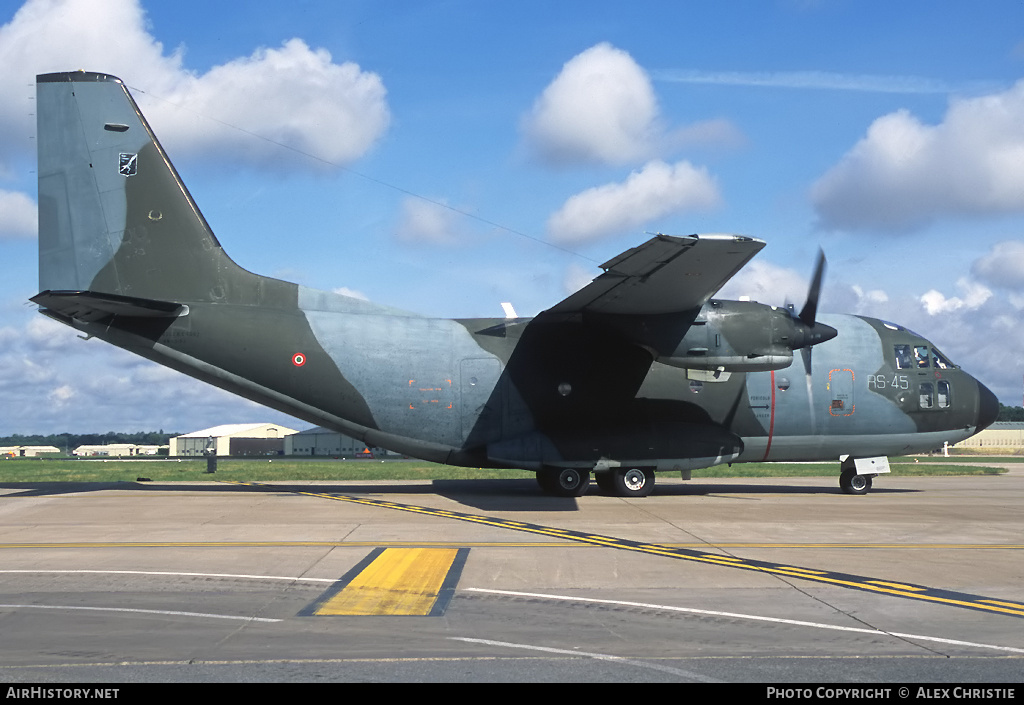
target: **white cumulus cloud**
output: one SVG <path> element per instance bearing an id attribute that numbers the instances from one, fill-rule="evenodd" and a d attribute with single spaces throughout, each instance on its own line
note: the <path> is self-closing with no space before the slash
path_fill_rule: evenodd
<path id="1" fill-rule="evenodd" d="M 646 223 L 678 212 L 709 209 L 718 206 L 721 200 L 717 185 L 705 169 L 695 167 L 685 161 L 670 165 L 660 161 L 651 161 L 639 171 L 634 171 L 624 182 L 607 184 L 589 189 L 572 196 L 548 219 L 547 228 L 552 240 L 562 243 L 576 243 L 589 241 L 638 229 Z"/>
<path id="2" fill-rule="evenodd" d="M 856 311 L 865 306 L 875 306 L 885 304 L 889 302 L 889 295 L 883 290 L 877 289 L 865 291 L 861 286 L 856 284 L 851 286 L 851 290 L 856 298 Z"/>
<path id="3" fill-rule="evenodd" d="M 717 145 L 732 146 L 743 142 L 743 137 L 731 122 L 718 118 L 670 130 L 661 115 L 656 95 L 649 75 L 628 53 L 607 43 L 600 43 L 569 59 L 560 72 L 535 101 L 531 111 L 522 119 L 522 129 L 529 147 L 544 162 L 558 166 L 588 164 L 624 165 L 648 160 L 687 145 Z"/>
<path id="4" fill-rule="evenodd" d="M 390 119 L 383 83 L 378 75 L 363 71 L 354 62 L 334 63 L 328 50 L 310 48 L 301 39 L 290 39 L 277 49 L 260 48 L 250 56 L 215 67 L 202 76 L 174 77 L 174 87 L 162 96 L 185 109 L 155 105 L 159 112 L 153 119 L 155 129 L 166 130 L 168 137 L 186 145 L 191 152 L 222 153 L 230 150 L 233 158 L 247 154 L 250 161 L 282 160 L 281 144 L 334 165 L 348 164 L 365 154 L 385 131 Z M 228 128 L 212 129 L 208 117 L 242 130 Z M 268 141 L 254 140 L 254 134 Z"/>
<path id="5" fill-rule="evenodd" d="M 234 59 L 200 74 L 186 69 L 182 48 L 170 53 L 148 32 L 146 16 L 138 0 L 28 0 L 0 31 L 0 92 L 9 97 L 0 103 L 0 118 L 11 135 L 31 132 L 28 106 L 36 73 L 83 69 L 119 75 L 133 91 L 158 135 L 173 156 L 184 152 L 214 156 L 229 153 L 233 159 L 261 165 L 280 164 L 286 154 L 276 142 L 334 164 L 347 164 L 363 155 L 386 130 L 390 117 L 382 79 L 351 62 L 336 63 L 325 49 L 311 49 L 303 40 L 291 37 L 275 48 L 256 48 L 251 55 Z"/>
<path id="6" fill-rule="evenodd" d="M 715 298 L 734 299 L 745 297 L 763 303 L 777 306 L 789 302 L 800 307 L 807 296 L 809 285 L 807 277 L 792 269 L 779 266 L 764 260 L 754 260 L 745 265 L 735 276 L 726 283 Z"/>
<path id="7" fill-rule="evenodd" d="M 1007 91 L 976 98 L 952 100 L 941 124 L 927 125 L 905 109 L 877 118 L 860 141 L 812 186 L 811 197 L 822 225 L 831 229 L 875 229 L 908 230 L 920 227 L 940 217 L 1024 212 L 1024 84 L 1023 80 Z"/>
<path id="8" fill-rule="evenodd" d="M 623 164 L 650 157 L 661 129 L 657 101 L 649 77 L 628 53 L 603 42 L 584 51 L 566 63 L 559 74 L 537 99 L 530 114 L 524 119 L 523 128 L 529 142 L 544 161 L 558 164 L 575 163 L 600 163 Z"/>
<path id="9" fill-rule="evenodd" d="M 35 202 L 27 195 L 20 192 L 0 190 L 0 240 L 26 238 L 34 237 L 37 232 L 37 210 Z"/>
<path id="10" fill-rule="evenodd" d="M 47 396 L 50 403 L 55 407 L 59 409 L 67 407 L 71 401 L 76 395 L 74 388 L 69 385 L 62 385 L 53 389 Z"/>
<path id="11" fill-rule="evenodd" d="M 1009 289 L 1024 291 L 1024 241 L 1018 240 L 998 242 L 989 253 L 975 261 L 972 267 L 972 274 L 977 278 L 993 286 Z"/>
<path id="12" fill-rule="evenodd" d="M 962 296 L 947 297 L 936 289 L 931 289 L 921 296 L 919 301 L 929 315 L 933 316 L 942 313 L 961 310 L 974 310 L 979 308 L 992 297 L 993 292 L 982 284 L 972 281 L 965 276 L 956 281 L 956 286 L 960 291 Z"/>

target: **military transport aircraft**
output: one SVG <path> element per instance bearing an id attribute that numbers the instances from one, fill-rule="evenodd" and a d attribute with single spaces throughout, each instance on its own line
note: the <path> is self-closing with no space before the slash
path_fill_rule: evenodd
<path id="1" fill-rule="evenodd" d="M 450 320 L 430 318 L 250 273 L 234 263 L 223 250 L 122 81 L 102 73 L 72 72 L 37 76 L 39 251 L 40 311 L 75 329 L 290 415 L 410 456 L 453 465 L 534 470 L 544 491 L 576 497 L 588 489 L 592 473 L 602 491 L 635 498 L 652 492 L 656 472 L 680 472 L 732 462 L 836 460 L 842 491 L 863 495 L 876 474 L 888 471 L 887 455 L 931 450 L 967 438 L 994 421 L 999 406 L 994 395 L 922 337 L 899 325 L 861 316 L 816 314 L 825 260 L 820 259 L 803 309 L 711 298 L 766 243 L 735 235 L 657 236 L 601 265 L 605 272 L 579 291 L 532 318 Z"/>

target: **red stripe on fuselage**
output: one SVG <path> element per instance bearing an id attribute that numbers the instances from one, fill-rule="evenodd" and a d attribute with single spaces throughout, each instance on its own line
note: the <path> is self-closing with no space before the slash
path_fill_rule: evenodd
<path id="1" fill-rule="evenodd" d="M 775 372 L 773 369 L 770 373 L 770 414 L 768 434 L 768 438 L 765 453 L 761 461 L 767 461 L 771 447 L 774 429 L 775 403 Z"/>

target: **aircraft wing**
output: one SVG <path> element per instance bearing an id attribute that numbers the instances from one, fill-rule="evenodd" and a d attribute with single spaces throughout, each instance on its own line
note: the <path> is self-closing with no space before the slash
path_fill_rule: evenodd
<path id="1" fill-rule="evenodd" d="M 599 445 L 610 453 L 608 444 L 590 442 L 595 438 L 612 438 L 622 428 L 642 428 L 646 434 L 658 423 L 674 424 L 680 438 L 685 424 L 718 428 L 706 415 L 694 415 L 692 405 L 671 399 L 646 399 L 637 396 L 655 358 L 672 354 L 696 318 L 700 309 L 747 261 L 766 245 L 762 240 L 730 235 L 708 235 L 681 237 L 658 235 L 641 245 L 629 250 L 602 265 L 604 272 L 581 290 L 530 320 L 518 333 L 520 338 L 506 366 L 507 375 L 528 413 L 531 425 L 562 449 L 558 452 L 577 457 L 595 453 Z M 653 442 L 628 452 L 669 452 L 664 445 Z M 573 433 L 589 440 L 585 451 L 572 445 Z M 491 450 L 509 459 L 509 446 Z M 630 457 L 625 449 L 617 457 Z"/>
<path id="2" fill-rule="evenodd" d="M 675 313 L 697 309 L 705 303 L 766 244 L 763 240 L 735 235 L 699 235 L 680 237 L 659 234 L 645 243 L 629 250 L 601 265 L 605 271 L 585 287 L 545 312 L 551 314 L 595 313 L 600 314 L 650 315 Z"/>

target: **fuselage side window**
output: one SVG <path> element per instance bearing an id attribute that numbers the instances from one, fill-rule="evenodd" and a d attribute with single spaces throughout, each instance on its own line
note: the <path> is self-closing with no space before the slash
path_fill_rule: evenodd
<path id="1" fill-rule="evenodd" d="M 921 382 L 919 389 L 919 404 L 921 409 L 932 409 L 934 404 L 934 385 L 930 382 Z"/>
<path id="2" fill-rule="evenodd" d="M 937 383 L 937 404 L 938 408 L 943 409 L 949 408 L 951 404 L 951 390 L 950 383 L 946 380 L 939 380 Z"/>
<path id="3" fill-rule="evenodd" d="M 915 366 L 918 368 L 925 368 L 929 367 L 929 348 L 926 346 L 914 346 L 914 354 Z"/>
<path id="4" fill-rule="evenodd" d="M 911 345 L 896 344 L 894 347 L 895 355 L 895 361 L 896 369 L 909 369 L 913 367 L 911 352 Z"/>

